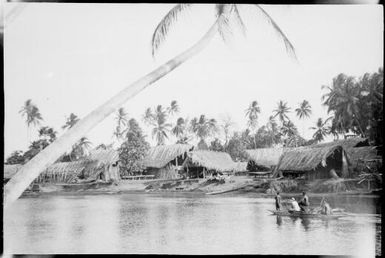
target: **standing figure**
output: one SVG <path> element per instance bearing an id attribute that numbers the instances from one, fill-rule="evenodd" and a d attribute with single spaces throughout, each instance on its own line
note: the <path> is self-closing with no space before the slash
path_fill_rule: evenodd
<path id="1" fill-rule="evenodd" d="M 306 212 L 309 206 L 310 205 L 308 195 L 307 197 L 306 192 L 301 193 L 303 194 L 302 199 L 298 202 L 300 203 L 298 203 L 301 209 L 301 211 L 302 211 Z"/>
<path id="2" fill-rule="evenodd" d="M 275 197 L 275 201 L 276 209 L 278 211 L 280 211 L 282 206 L 281 205 L 281 197 L 279 192 L 278 191 Z"/>

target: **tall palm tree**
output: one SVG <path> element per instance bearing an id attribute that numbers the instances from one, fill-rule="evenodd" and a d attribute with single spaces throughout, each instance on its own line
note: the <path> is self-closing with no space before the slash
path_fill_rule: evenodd
<path id="1" fill-rule="evenodd" d="M 19 112 L 22 116 L 26 118 L 26 121 L 28 129 L 28 136 L 29 142 L 31 137 L 30 135 L 31 131 L 30 133 L 31 124 L 33 126 L 41 125 L 40 124 L 43 119 L 41 114 L 39 111 L 39 110 L 36 105 L 33 104 L 31 99 L 28 99 L 24 104 L 20 111 Z"/>
<path id="2" fill-rule="evenodd" d="M 257 101 L 253 101 L 245 112 L 246 117 L 248 117 L 248 123 L 247 121 L 248 126 L 254 134 L 253 140 L 254 142 L 254 148 L 256 148 L 256 133 L 257 125 L 258 115 L 260 112 L 260 108 Z"/>
<path id="3" fill-rule="evenodd" d="M 180 137 L 184 136 L 185 128 L 186 126 L 185 119 L 181 117 L 180 116 L 177 120 L 176 125 L 172 128 L 172 132 L 179 140 L 180 138 Z"/>
<path id="4" fill-rule="evenodd" d="M 270 133 L 271 137 L 271 142 L 274 144 L 276 144 L 280 141 L 280 137 L 279 133 L 278 126 L 273 116 L 269 116 L 269 119 L 266 125 L 267 128 Z"/>
<path id="5" fill-rule="evenodd" d="M 199 118 L 199 119 L 196 117 L 191 120 L 191 124 L 190 124 L 192 132 L 194 132 L 196 136 L 200 139 L 200 142 L 205 143 L 205 139 L 210 136 L 214 135 L 217 131 L 217 122 L 216 120 L 212 118 L 210 119 L 206 118 L 206 116 L 202 114 Z"/>
<path id="6" fill-rule="evenodd" d="M 65 123 L 62 127 L 62 129 L 69 129 L 73 127 L 80 119 L 73 113 L 72 112 L 68 118 L 67 118 Z"/>
<path id="7" fill-rule="evenodd" d="M 245 113 L 246 117 L 248 117 L 248 126 L 251 128 L 255 129 L 256 125 L 257 127 L 257 122 L 258 116 L 260 112 L 260 108 L 257 101 L 253 101 L 250 105 L 246 110 Z"/>
<path id="8" fill-rule="evenodd" d="M 311 106 L 307 100 L 303 100 L 300 104 L 300 106 L 299 107 L 295 109 L 297 117 L 304 120 L 305 118 L 309 118 L 311 114 Z M 304 125 L 303 123 L 302 134 L 304 138 Z"/>
<path id="9" fill-rule="evenodd" d="M 327 120 L 323 121 L 322 118 L 318 118 L 317 122 L 315 127 L 310 127 L 310 129 L 315 130 L 316 130 L 314 134 L 313 135 L 313 139 L 317 141 L 318 142 L 322 141 L 327 134 L 328 132 L 328 128 L 327 130 L 326 123 L 329 121 Z"/>
<path id="10" fill-rule="evenodd" d="M 178 101 L 173 100 L 170 105 L 171 106 L 167 108 L 168 113 L 171 115 L 173 115 L 179 112 L 179 106 L 177 102 Z"/>
<path id="11" fill-rule="evenodd" d="M 278 116 L 278 117 L 282 124 L 287 120 L 289 121 L 290 120 L 287 115 L 290 111 L 291 108 L 287 106 L 287 103 L 280 100 L 278 103 L 278 108 L 272 111 L 276 113 L 273 116 L 274 118 Z"/>
<path id="12" fill-rule="evenodd" d="M 128 100 L 150 85 L 169 73 L 187 60 L 194 56 L 204 49 L 215 36 L 218 32 L 223 37 L 225 29 L 230 29 L 229 19 L 236 20 L 238 25 L 243 28 L 244 24 L 241 18 L 237 5 L 231 4 L 215 4 L 216 15 L 216 19 L 214 23 L 202 38 L 189 48 L 167 62 L 130 85 L 87 115 L 76 125 L 64 134 L 48 147 L 41 152 L 32 160 L 23 166 L 19 172 L 6 185 L 4 190 L 4 205 L 6 209 L 10 203 L 18 198 L 34 179 L 47 167 L 58 159 L 62 153 L 63 153 L 95 126 L 120 107 Z M 182 12 L 190 7 L 190 4 L 178 4 L 168 12 L 155 29 L 152 39 L 152 55 L 154 56 L 160 46 L 164 41 L 174 21 L 176 21 Z M 260 5 L 253 5 L 257 13 L 268 21 L 279 37 L 283 40 L 286 50 L 292 57 L 296 58 L 294 48 L 289 40 L 269 14 Z"/>
<path id="13" fill-rule="evenodd" d="M 122 128 L 126 126 L 127 126 L 128 119 L 128 115 L 124 108 L 119 108 L 116 115 L 115 120 L 117 121 L 117 125 L 113 133 L 114 137 L 119 141 L 127 130 L 127 128 L 125 129 Z"/>
<path id="14" fill-rule="evenodd" d="M 338 128 L 341 128 L 343 133 L 349 132 L 350 128 L 354 132 L 360 134 L 365 138 L 365 134 L 361 125 L 359 111 L 359 98 L 360 90 L 359 86 L 354 77 L 343 74 L 339 74 L 336 78 L 334 78 L 331 86 L 322 86 L 322 89 L 326 89 L 329 91 L 322 96 L 323 105 L 328 106 L 328 113 L 332 112 L 336 120 L 339 124 Z"/>
<path id="15" fill-rule="evenodd" d="M 71 161 L 76 160 L 77 160 L 88 155 L 89 153 L 89 149 L 91 148 L 92 144 L 87 137 L 82 137 L 73 147 L 73 149 L 70 155 L 70 157 Z"/>

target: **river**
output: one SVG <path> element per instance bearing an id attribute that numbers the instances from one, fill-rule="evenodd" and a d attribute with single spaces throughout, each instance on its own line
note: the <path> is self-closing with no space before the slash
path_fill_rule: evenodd
<path id="1" fill-rule="evenodd" d="M 307 219 L 273 216 L 267 211 L 274 208 L 274 200 L 270 198 L 258 198 L 254 195 L 225 195 L 209 196 L 201 194 L 183 193 L 137 193 L 132 194 L 72 195 L 40 196 L 33 198 L 20 198 L 4 215 L 4 247 L 6 252 L 35 254 L 54 253 L 138 253 L 203 254 L 284 254 L 351 255 L 370 257 L 380 254 L 381 240 L 381 221 L 366 217 L 341 219 L 328 221 L 317 219 Z M 371 197 L 328 197 L 331 206 L 345 208 L 351 212 L 372 213 L 379 212 L 379 199 Z M 319 203 L 319 198 L 309 198 L 314 204 Z"/>

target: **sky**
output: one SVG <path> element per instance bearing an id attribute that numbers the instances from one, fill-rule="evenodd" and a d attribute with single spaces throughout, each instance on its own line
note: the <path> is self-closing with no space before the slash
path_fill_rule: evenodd
<path id="1" fill-rule="evenodd" d="M 258 101 L 261 111 L 258 121 L 259 126 L 265 124 L 280 100 L 286 101 L 293 111 L 288 116 L 297 125 L 299 132 L 309 139 L 314 132 L 308 129 L 320 118 L 328 118 L 326 107 L 322 106 L 321 97 L 325 92 L 321 89 L 321 85 L 330 85 L 332 78 L 341 73 L 358 77 L 367 72 L 376 72 L 383 64 L 383 8 L 378 5 L 327 5 L 263 6 L 284 32 L 295 47 L 298 62 L 291 58 L 285 51 L 284 44 L 253 5 L 241 5 L 239 9 L 247 29 L 245 34 L 234 28 L 231 39 L 224 43 L 218 35 L 198 54 L 127 102 L 124 106 L 130 117 L 138 120 L 151 145 L 156 144 L 151 135 L 151 128 L 143 124 L 142 117 L 146 108 L 158 105 L 168 106 L 173 99 L 180 105 L 180 113 L 170 118 L 170 122 L 175 123 L 178 117 L 196 117 L 203 114 L 220 122 L 222 117 L 229 116 L 235 123 L 233 131 L 246 129 L 245 111 L 252 101 Z M 19 11 L 11 12 L 17 3 L 7 3 L 5 7 L 4 44 L 4 82 L 5 104 L 4 147 L 5 158 L 15 150 L 27 150 L 29 143 L 28 130 L 24 119 L 19 112 L 24 102 L 29 98 L 39 108 L 44 120 L 41 125 L 54 127 L 59 136 L 64 132 L 61 128 L 70 113 L 83 117 L 133 82 L 192 45 L 209 29 L 215 20 L 213 5 L 196 5 L 181 15 L 173 27 L 155 59 L 151 55 L 151 36 L 158 23 L 173 6 L 166 4 L 91 4 L 23 3 Z M 115 125 L 115 114 L 112 114 L 86 135 L 95 147 L 101 143 L 109 144 L 114 141 L 112 135 Z M 312 116 L 306 120 L 298 120 L 294 111 L 305 98 L 312 105 Z M 32 129 L 32 140 L 37 138 L 36 129 Z M 171 137 L 166 143 L 174 143 L 176 138 Z"/>

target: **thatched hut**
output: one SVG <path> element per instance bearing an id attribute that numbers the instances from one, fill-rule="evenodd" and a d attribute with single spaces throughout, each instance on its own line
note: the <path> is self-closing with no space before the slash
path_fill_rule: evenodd
<path id="1" fill-rule="evenodd" d="M 282 155 L 276 170 L 273 176 L 277 176 L 280 175 L 286 177 L 303 177 L 308 180 L 331 178 L 332 177 L 346 177 L 350 176 L 349 165 L 349 160 L 347 154 L 342 146 L 325 146 L 316 148 L 303 147 L 288 149 Z"/>
<path id="2" fill-rule="evenodd" d="M 61 162 L 55 163 L 50 166 L 46 169 L 35 179 L 35 183 L 76 183 L 81 177 L 82 173 L 91 162 L 92 161 L 87 161 L 81 160 L 83 161 L 65 162 Z"/>
<path id="3" fill-rule="evenodd" d="M 236 168 L 236 164 L 231 158 L 229 154 L 224 152 L 209 151 L 205 150 L 195 150 L 197 151 L 192 151 L 187 154 L 188 156 L 183 165 L 184 170 L 186 171 L 189 177 L 206 177 L 206 175 L 215 172 L 234 172 Z"/>
<path id="4" fill-rule="evenodd" d="M 248 158 L 247 170 L 252 171 L 264 171 L 273 170 L 278 164 L 279 160 L 281 156 L 284 151 L 284 148 L 261 148 L 257 149 L 252 149 L 246 150 L 246 151 Z"/>
<path id="5" fill-rule="evenodd" d="M 143 163 L 146 168 L 146 174 L 154 175 L 158 178 L 167 179 L 171 179 L 178 178 L 182 163 L 183 163 L 187 156 L 187 152 L 191 151 L 194 147 L 189 144 L 175 144 L 171 145 L 166 145 L 158 146 L 151 148 L 146 156 L 143 161 Z"/>
<path id="6" fill-rule="evenodd" d="M 110 181 L 120 181 L 119 162 L 119 154 L 117 150 L 111 149 L 95 149 L 89 152 L 91 154 L 84 159 L 91 162 L 86 168 L 83 175 L 85 178 L 92 179 L 97 179 L 102 180 L 107 182 Z"/>

